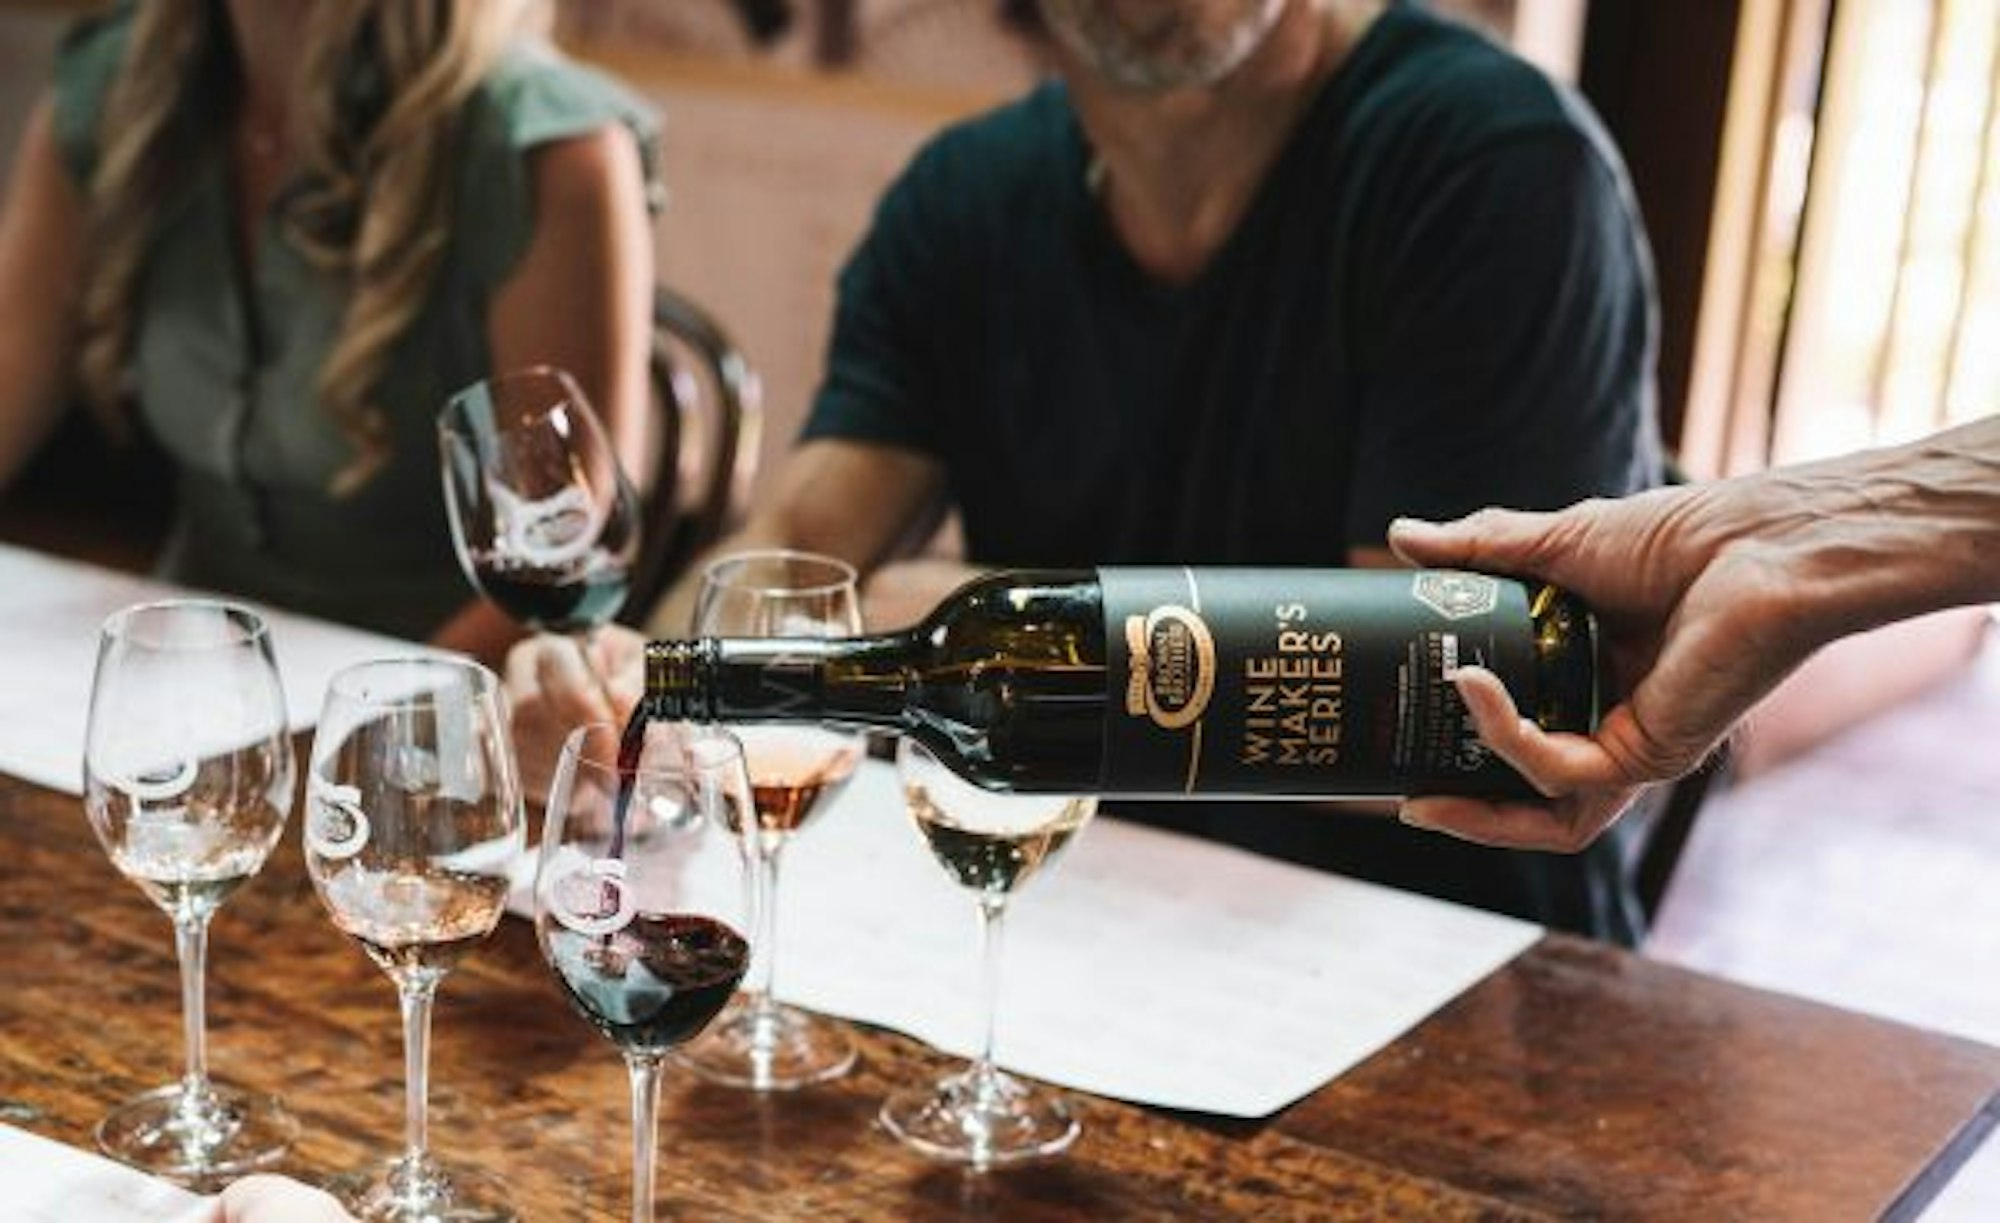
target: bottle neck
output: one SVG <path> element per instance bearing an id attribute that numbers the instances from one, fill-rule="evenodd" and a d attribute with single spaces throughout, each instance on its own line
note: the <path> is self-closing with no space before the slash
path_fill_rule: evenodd
<path id="1" fill-rule="evenodd" d="M 728 722 L 833 720 L 894 728 L 902 721 L 915 645 L 906 634 L 888 636 L 832 639 L 794 638 L 707 638 L 690 641 L 662 641 L 649 644 L 646 656 L 647 702 L 652 718 Z"/>

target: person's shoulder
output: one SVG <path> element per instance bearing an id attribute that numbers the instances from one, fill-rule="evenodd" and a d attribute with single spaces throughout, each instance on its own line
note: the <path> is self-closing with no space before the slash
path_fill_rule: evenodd
<path id="1" fill-rule="evenodd" d="M 75 19 L 70 23 L 58 41 L 55 67 L 57 72 L 88 67 L 104 71 L 115 71 L 124 58 L 129 45 L 136 16 L 134 0 L 124 0 Z"/>
<path id="2" fill-rule="evenodd" d="M 646 208 L 657 212 L 666 198 L 660 179 L 657 121 L 647 105 L 613 77 L 570 60 L 545 42 L 523 41 L 507 47 L 483 76 L 466 105 L 455 240 L 476 283 L 498 285 L 512 272 L 531 237 L 538 180 L 563 199 L 592 199 L 614 179 L 606 168 L 609 151 L 583 143 L 557 150 L 548 146 L 611 129 L 627 130 L 637 146 Z M 531 159 L 530 154 L 543 149 L 554 155 Z"/>
<path id="3" fill-rule="evenodd" d="M 99 122 L 107 99 L 128 55 L 136 11 L 132 0 L 127 0 L 73 22 L 57 45 L 51 75 L 54 135 L 65 161 L 79 182 L 88 180 L 94 170 Z"/>
<path id="4" fill-rule="evenodd" d="M 657 136 L 657 123 L 650 107 L 620 81 L 600 70 L 575 62 L 541 40 L 524 40 L 507 47 L 483 76 L 470 103 L 477 119 L 491 134 L 517 149 L 580 134 L 614 123 L 627 125 L 647 144 Z"/>
<path id="5" fill-rule="evenodd" d="M 1013 192 L 1046 182 L 1050 167 L 1067 156 L 1077 138 L 1075 120 L 1064 85 L 1051 79 L 1013 101 L 946 126 L 922 146 L 905 172 L 904 179 L 971 197 L 1004 198 Z"/>
<path id="6" fill-rule="evenodd" d="M 1397 5 L 1384 12 L 1361 46 L 1372 58 L 1351 109 L 1357 127 L 1406 149 L 1423 147 L 1456 161 L 1519 140 L 1549 141 L 1618 163 L 1615 148 L 1582 98 L 1509 49 L 1473 28 L 1410 6 Z"/>

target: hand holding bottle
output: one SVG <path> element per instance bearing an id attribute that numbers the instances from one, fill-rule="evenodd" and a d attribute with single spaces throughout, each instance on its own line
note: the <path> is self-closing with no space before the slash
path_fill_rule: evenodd
<path id="1" fill-rule="evenodd" d="M 1407 521 L 1392 526 L 1391 544 L 1412 563 L 1464 565 L 1543 578 L 1580 594 L 1600 615 L 1612 670 L 1629 693 L 1592 735 L 1550 734 L 1516 716 L 1506 685 L 1473 668 L 1459 672 L 1458 686 L 1486 742 L 1548 797 L 1542 802 L 1491 802 L 1429 797 L 1404 806 L 1406 821 L 1490 844 L 1572 851 L 1586 845 L 1627 807 L 1642 787 L 1691 771 L 1756 703 L 1822 645 L 1844 635 L 1930 611 L 2000 598 L 2000 531 L 1992 471 L 2000 456 L 2000 420 L 1989 419 L 1909 445 L 1614 501 L 1588 501 L 1549 515 L 1486 510 L 1445 526 Z"/>

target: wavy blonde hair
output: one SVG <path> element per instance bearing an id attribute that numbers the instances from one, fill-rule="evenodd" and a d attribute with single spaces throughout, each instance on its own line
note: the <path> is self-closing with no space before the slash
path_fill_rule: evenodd
<path id="1" fill-rule="evenodd" d="M 464 106 L 512 34 L 547 22 L 543 0 L 316 0 L 307 23 L 300 88 L 292 107 L 293 138 L 304 186 L 289 204 L 283 223 L 313 263 L 347 287 L 340 327 L 316 380 L 320 403 L 355 449 L 355 457 L 332 481 L 337 495 L 362 485 L 390 455 L 387 417 L 371 399 L 400 338 L 423 308 L 447 246 L 453 204 L 455 140 Z M 79 382 L 93 407 L 120 428 L 140 283 L 155 235 L 158 205 L 203 148 L 225 147 L 240 88 L 230 26 L 220 0 L 147 0 L 137 6 L 122 73 L 109 92 L 98 127 L 99 157 L 88 191 L 93 254 L 79 305 Z"/>

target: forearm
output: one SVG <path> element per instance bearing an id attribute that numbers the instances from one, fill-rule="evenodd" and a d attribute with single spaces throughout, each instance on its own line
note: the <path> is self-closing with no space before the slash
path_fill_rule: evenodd
<path id="1" fill-rule="evenodd" d="M 715 557 L 760 548 L 789 548 L 833 557 L 851 564 L 862 579 L 902 550 L 918 525 L 935 521 L 934 508 L 944 486 L 943 468 L 937 460 L 913 451 L 865 442 L 823 439 L 804 442 L 788 456 L 760 492 L 758 505 L 742 528 L 692 561 L 647 621 L 654 633 L 683 637 L 691 626 L 704 565 Z"/>
<path id="2" fill-rule="evenodd" d="M 743 529 L 725 538 L 712 547 L 694 556 L 645 619 L 645 630 L 649 636 L 660 638 L 681 638 L 690 635 L 705 568 L 714 560 L 728 554 L 756 549 L 794 546 L 766 526 L 753 521 Z"/>
<path id="3" fill-rule="evenodd" d="M 14 351 L 22 345 L 11 342 L 22 337 L 22 330 L 11 326 L 5 316 L 0 314 L 0 490 L 11 484 L 49 435 L 62 414 L 68 394 L 67 383 L 40 354 L 26 355 Z"/>
<path id="4" fill-rule="evenodd" d="M 1774 471 L 1718 486 L 1720 510 L 1710 527 L 1722 546 L 1773 560 L 1793 587 L 1801 615 L 1809 616 L 1816 637 L 1829 639 L 1947 607 L 2000 600 L 2000 418 L 1981 421 L 1915 442 Z M 1747 484 L 1748 497 L 1729 498 L 1729 485 Z"/>
<path id="5" fill-rule="evenodd" d="M 36 109 L 23 135 L 0 217 L 0 487 L 10 482 L 53 428 L 69 398 L 76 297 L 80 286 L 83 245 L 83 201 L 58 161 L 47 103 Z"/>

